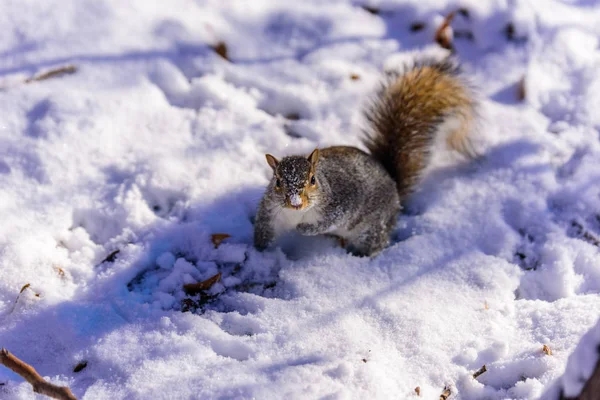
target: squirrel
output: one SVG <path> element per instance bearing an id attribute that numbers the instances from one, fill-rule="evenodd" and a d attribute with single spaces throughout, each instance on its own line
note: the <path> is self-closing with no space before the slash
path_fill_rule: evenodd
<path id="1" fill-rule="evenodd" d="M 264 250 L 281 234 L 294 229 L 302 235 L 332 234 L 339 237 L 348 244 L 347 248 L 351 253 L 361 256 L 375 256 L 389 244 L 390 233 L 395 225 L 403 202 L 418 185 L 423 171 L 426 167 L 436 138 L 444 137 L 450 147 L 468 156 L 473 156 L 469 140 L 475 124 L 477 104 L 473 90 L 467 82 L 456 59 L 450 56 L 440 59 L 420 57 L 400 71 L 388 74 L 381 87 L 365 113 L 368 124 L 363 141 L 369 153 L 353 147 L 337 146 L 314 150 L 309 156 L 288 156 L 279 160 L 266 153 L 267 162 L 273 171 L 273 176 L 259 205 L 255 222 L 254 243 L 257 250 Z"/>

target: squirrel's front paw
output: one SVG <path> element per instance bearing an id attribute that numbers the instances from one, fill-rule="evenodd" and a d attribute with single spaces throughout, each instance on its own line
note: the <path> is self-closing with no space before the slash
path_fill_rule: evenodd
<path id="1" fill-rule="evenodd" d="M 315 225 L 306 223 L 301 223 L 296 226 L 297 231 L 303 235 L 313 236 L 318 234 L 317 228 Z"/>

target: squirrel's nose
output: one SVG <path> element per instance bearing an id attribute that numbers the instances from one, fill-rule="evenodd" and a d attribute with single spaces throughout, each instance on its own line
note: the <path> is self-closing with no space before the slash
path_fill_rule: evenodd
<path id="1" fill-rule="evenodd" d="M 289 197 L 289 202 L 291 206 L 295 208 L 299 208 L 302 206 L 303 202 L 301 196 L 298 194 L 291 194 Z"/>

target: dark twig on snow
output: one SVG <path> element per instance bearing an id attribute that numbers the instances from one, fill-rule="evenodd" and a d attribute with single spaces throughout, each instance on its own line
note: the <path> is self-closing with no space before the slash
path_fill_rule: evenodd
<path id="1" fill-rule="evenodd" d="M 473 378 L 475 379 L 487 371 L 487 369 L 486 365 L 483 365 L 480 369 L 473 374 Z"/>
<path id="2" fill-rule="evenodd" d="M 27 79 L 24 83 L 30 83 L 36 81 L 40 81 L 49 79 L 60 76 L 69 74 L 73 74 L 77 71 L 77 67 L 73 65 L 68 65 L 55 68 L 43 73 Z"/>
<path id="3" fill-rule="evenodd" d="M 0 363 L 22 377 L 32 385 L 34 392 L 56 399 L 63 400 L 76 400 L 76 397 L 72 393 L 69 388 L 55 385 L 43 379 L 33 367 L 19 359 L 3 348 L 0 351 Z"/>

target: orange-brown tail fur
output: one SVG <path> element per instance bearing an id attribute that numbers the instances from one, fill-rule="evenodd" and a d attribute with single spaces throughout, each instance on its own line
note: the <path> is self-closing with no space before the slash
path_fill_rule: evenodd
<path id="1" fill-rule="evenodd" d="M 401 73 L 392 74 L 382 88 L 375 100 L 365 113 L 370 125 L 364 143 L 374 157 L 380 161 L 397 183 L 398 191 L 402 199 L 412 191 L 418 183 L 421 173 L 426 167 L 435 138 L 445 130 L 449 146 L 467 155 L 471 155 L 468 136 L 474 122 L 476 102 L 469 87 L 462 78 L 459 66 L 454 60 L 447 58 L 442 60 L 422 59 Z"/>

